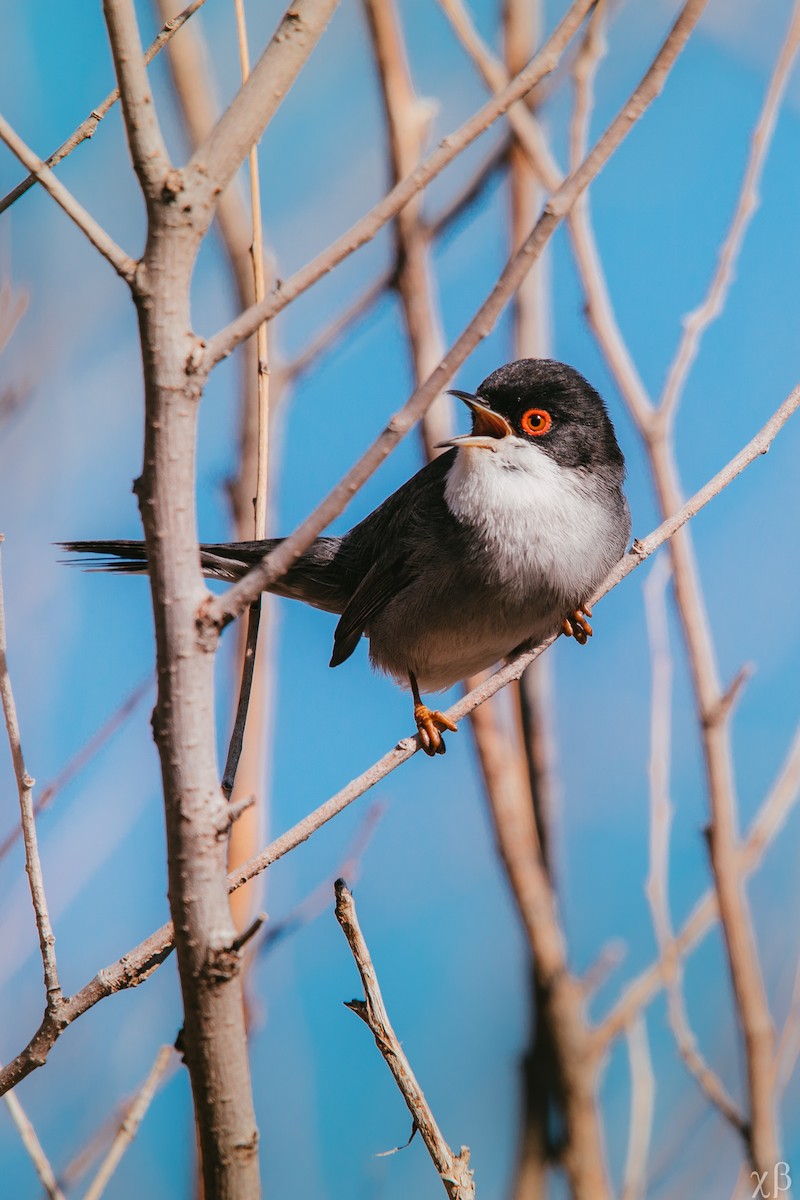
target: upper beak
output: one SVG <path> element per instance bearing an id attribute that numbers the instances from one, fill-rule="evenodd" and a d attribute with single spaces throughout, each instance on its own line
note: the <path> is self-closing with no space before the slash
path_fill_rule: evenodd
<path id="1" fill-rule="evenodd" d="M 454 437 L 437 444 L 436 448 L 459 447 L 475 447 L 496 450 L 498 446 L 498 440 L 512 433 L 512 428 L 504 417 L 490 409 L 483 400 L 476 395 L 453 389 L 447 393 L 460 399 L 469 407 L 473 414 L 473 430 L 471 434 Z"/>

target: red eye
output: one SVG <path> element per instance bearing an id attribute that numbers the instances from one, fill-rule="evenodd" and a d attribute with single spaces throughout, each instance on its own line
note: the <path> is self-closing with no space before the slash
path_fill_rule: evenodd
<path id="1" fill-rule="evenodd" d="M 541 436 L 547 433 L 550 429 L 552 425 L 552 419 L 550 414 L 546 410 L 536 408 L 526 411 L 523 415 L 520 423 L 523 431 L 530 436 Z"/>

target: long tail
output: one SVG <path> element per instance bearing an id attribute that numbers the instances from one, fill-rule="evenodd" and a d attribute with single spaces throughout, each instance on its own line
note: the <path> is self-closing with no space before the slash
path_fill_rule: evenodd
<path id="1" fill-rule="evenodd" d="M 70 565 L 80 565 L 88 570 L 131 574 L 148 572 L 147 555 L 144 542 L 131 540 L 66 541 L 58 545 L 67 552 L 94 556 L 79 563 L 70 559 Z M 279 544 L 282 539 L 269 539 L 260 541 L 200 545 L 201 566 L 206 577 L 233 582 L 240 578 L 256 563 Z"/>
<path id="2" fill-rule="evenodd" d="M 318 539 L 269 590 L 331 612 L 341 614 L 349 599 L 354 585 L 343 573 L 337 557 L 340 538 L 324 537 Z M 100 540 L 96 541 L 74 541 L 58 543 L 66 552 L 93 556 L 87 560 L 67 560 L 72 565 L 80 565 L 90 571 L 135 574 L 147 573 L 148 567 L 146 549 L 143 541 L 125 540 Z M 200 565 L 207 578 L 231 582 L 239 579 L 254 565 L 281 543 L 281 538 L 264 540 L 200 545 Z"/>

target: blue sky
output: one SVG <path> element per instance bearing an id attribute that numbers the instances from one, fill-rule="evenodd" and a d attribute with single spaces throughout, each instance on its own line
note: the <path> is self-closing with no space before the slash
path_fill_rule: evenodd
<path id="1" fill-rule="evenodd" d="M 132 481 L 140 466 L 142 391 L 133 308 L 123 286 L 45 195 L 33 191 L 5 215 L 0 232 L 3 271 L 30 297 L 28 310 L 3 358 L 4 384 L 24 392 L 25 406 L 0 429 L 0 513 L 11 666 L 29 770 L 45 783 L 149 670 L 153 652 L 147 585 L 64 570 L 53 542 L 66 538 L 139 535 Z M 375 789 L 386 809 L 364 857 L 356 898 L 395 1026 L 451 1144 L 469 1143 L 482 1196 L 502 1197 L 514 1161 L 517 1063 L 527 1034 L 526 954 L 493 846 L 468 728 L 464 725 L 443 761 L 415 759 Z M 735 200 L 753 126 L 790 11 L 785 0 L 753 6 L 714 0 L 659 100 L 591 188 L 597 235 L 620 322 L 648 388 L 660 389 L 685 313 L 702 299 Z M 440 1187 L 418 1142 L 390 1159 L 373 1156 L 407 1139 L 408 1115 L 364 1027 L 340 1005 L 360 987 L 340 931 L 329 913 L 260 962 L 254 974 L 253 1078 L 270 1194 L 348 1199 L 437 1196 Z M 645 566 L 597 608 L 594 640 L 586 650 L 562 642 L 551 651 L 558 744 L 557 878 L 573 968 L 585 971 L 609 942 L 625 944 L 625 957 L 596 998 L 598 1016 L 655 951 L 643 889 L 647 868 L 647 763 L 650 674 L 642 595 Z M 734 750 L 743 825 L 752 817 L 778 769 L 800 715 L 800 635 L 797 624 L 800 423 L 791 422 L 771 451 L 692 524 L 723 678 L 749 660 L 757 668 L 734 718 Z M 799 80 L 788 89 L 731 296 L 691 375 L 675 433 L 685 489 L 701 485 L 755 432 L 798 380 Z M 145 705 L 40 822 L 42 852 L 65 986 L 73 991 L 167 916 L 158 768 Z M 346 4 L 262 142 L 265 224 L 283 276 L 303 264 L 381 196 L 385 181 L 381 110 L 360 9 Z M 336 672 L 327 669 L 334 618 L 281 601 L 269 609 L 276 624 L 278 707 L 270 766 L 270 831 L 280 833 L 409 732 L 408 697 L 370 671 L 364 647 Z M 398 308 L 388 297 L 297 387 L 281 417 L 273 530 L 287 532 L 311 510 L 411 392 L 411 376 Z M 19 1088 L 49 1155 L 61 1166 L 144 1074 L 160 1040 L 173 1040 L 181 1019 L 172 962 L 138 990 L 103 1003 L 64 1034 L 47 1065 Z M 0 110 L 39 152 L 57 145 L 111 87 L 112 73 L 99 5 L 6 5 L 0 23 L 14 66 L 0 75 Z M 647 1013 L 658 1088 L 650 1194 L 730 1195 L 738 1164 L 736 1143 L 684 1075 L 659 1000 Z M 707 817 L 700 756 L 679 632 L 670 617 L 675 659 L 671 897 L 676 925 L 709 882 L 702 830 Z M 581 369 L 607 398 L 628 462 L 634 533 L 645 534 L 658 523 L 641 446 L 583 320 L 581 296 L 563 233 L 551 246 L 553 354 Z M 490 288 L 505 258 L 505 198 L 499 183 L 438 245 L 435 258 L 446 337 L 452 341 Z M 38 1022 L 43 992 L 20 851 L 0 864 L 0 1010 L 5 1016 L 0 1058 L 15 1054 Z M 750 891 L 772 1012 L 783 1021 L 796 966 L 798 816 L 792 816 Z M 59 173 L 121 244 L 136 254 L 143 240 L 143 215 L 116 110 Z M 187 1081 L 180 1072 L 159 1095 L 110 1192 L 116 1197 L 173 1197 L 186 1183 L 191 1132 Z M 439 102 L 433 138 L 444 136 L 481 103 L 485 93 L 431 1 L 403 4 L 417 91 Z M 206 540 L 229 536 L 224 482 L 235 462 L 238 402 L 234 363 L 217 370 L 202 404 L 197 521 Z M 596 137 L 643 73 L 677 6 L 629 2 L 616 7 L 592 130 Z M 687 969 L 688 1010 L 702 1048 L 736 1096 L 742 1085 L 721 944 L 712 934 Z M 275 334 L 285 355 L 296 353 L 388 264 L 392 241 L 386 232 L 286 311 Z M 270 872 L 265 905 L 277 919 L 336 867 L 372 800 L 367 796 Z M 193 290 L 196 329 L 211 333 L 233 315 L 234 298 L 217 244 L 204 249 Z M 620 1179 L 630 1100 L 624 1047 L 612 1053 L 602 1092 L 612 1173 Z M 419 442 L 412 433 L 332 527 L 345 530 L 420 466 Z M 236 86 L 230 9 L 210 0 L 202 16 L 223 98 Z M 469 389 L 512 354 L 505 318 L 453 381 Z M 34 1175 L 7 1116 L 1 1117 L 0 1148 L 13 1196 L 35 1195 Z M 784 1152 L 800 1166 L 800 1088 L 791 1084 L 783 1108 Z M 486 149 L 487 138 L 433 187 L 427 208 L 437 212 Z M 183 145 L 162 65 L 151 71 L 170 146 L 180 159 Z M 567 99 L 556 96 L 547 120 L 563 162 Z M 252 14 L 252 46 L 269 36 L 280 10 L 270 3 Z M 5 747 L 1 829 L 14 825 L 16 801 Z M 496 5 L 474 4 L 481 31 L 495 39 Z M 19 168 L 1 152 L 0 189 L 16 183 Z M 220 665 L 221 739 L 227 730 L 226 670 Z M 147 37 L 156 23 L 144 4 L 139 13 Z M 313 733 L 297 733 L 312 710 Z"/>

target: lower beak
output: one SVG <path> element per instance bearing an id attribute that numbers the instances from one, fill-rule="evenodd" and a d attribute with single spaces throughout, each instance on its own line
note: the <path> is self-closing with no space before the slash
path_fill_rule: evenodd
<path id="1" fill-rule="evenodd" d="M 478 396 L 458 390 L 452 390 L 447 393 L 460 399 L 469 407 L 473 414 L 473 430 L 471 434 L 458 436 L 439 443 L 436 448 L 463 447 L 473 447 L 497 450 L 499 440 L 509 435 L 513 432 L 508 422 L 499 414 L 490 409 Z"/>

